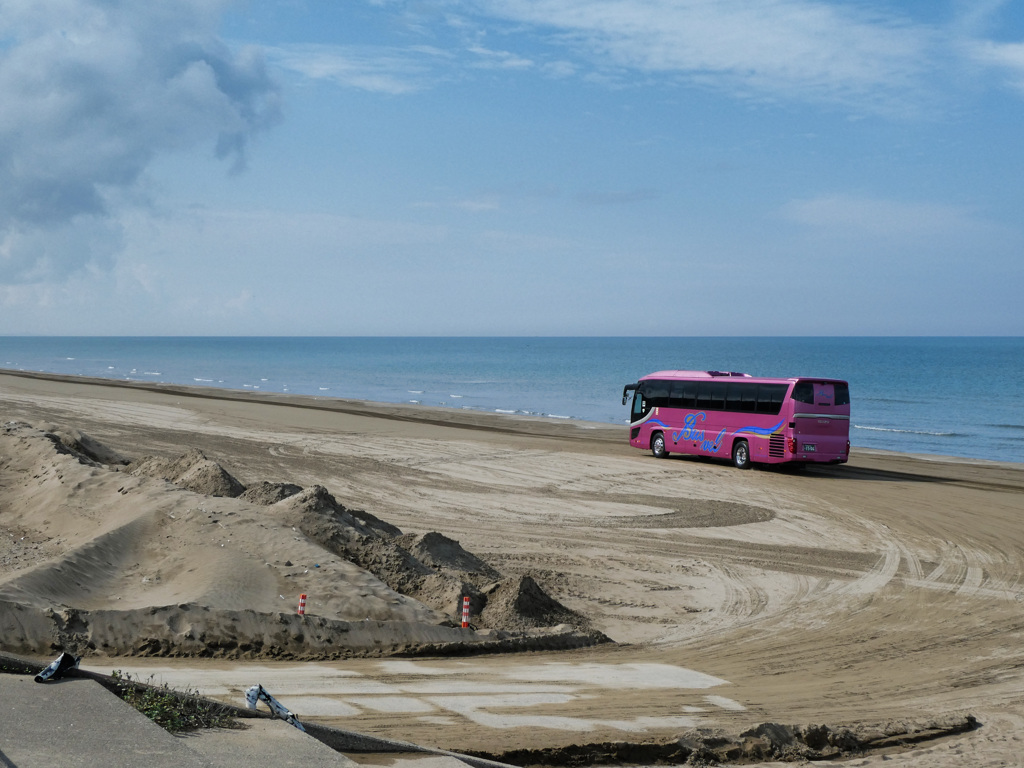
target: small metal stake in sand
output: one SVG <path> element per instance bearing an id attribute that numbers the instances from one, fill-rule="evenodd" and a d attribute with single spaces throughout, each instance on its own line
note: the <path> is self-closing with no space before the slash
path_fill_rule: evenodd
<path id="1" fill-rule="evenodd" d="M 300 594 L 299 602 L 297 611 L 298 615 L 304 615 L 305 611 L 307 595 L 305 594 Z"/>
<path id="2" fill-rule="evenodd" d="M 469 625 L 470 601 L 470 597 L 466 595 L 463 599 L 462 616 L 462 627 L 466 629 Z"/>

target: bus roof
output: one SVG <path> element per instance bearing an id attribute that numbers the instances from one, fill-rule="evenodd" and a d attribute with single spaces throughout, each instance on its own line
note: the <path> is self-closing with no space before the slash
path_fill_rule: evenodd
<path id="1" fill-rule="evenodd" d="M 666 370 L 653 373 L 643 377 L 641 379 L 656 378 L 687 379 L 696 379 L 719 378 L 723 377 L 730 378 L 750 378 L 749 374 L 737 372 L 713 371 Z"/>
<path id="2" fill-rule="evenodd" d="M 663 370 L 640 377 L 639 382 L 650 379 L 673 380 L 738 379 L 749 380 L 753 382 L 790 382 L 804 379 L 821 382 L 847 383 L 845 381 L 831 378 L 799 376 L 782 378 L 774 377 L 753 377 L 749 374 L 738 372 L 714 371 L 668 370 Z"/>

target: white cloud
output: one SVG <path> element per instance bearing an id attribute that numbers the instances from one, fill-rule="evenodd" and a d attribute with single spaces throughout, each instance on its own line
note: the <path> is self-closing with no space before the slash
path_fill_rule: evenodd
<path id="1" fill-rule="evenodd" d="M 558 79 L 569 77 L 577 72 L 577 66 L 567 61 L 562 60 L 545 63 L 542 68 L 543 72 L 553 78 Z"/>
<path id="2" fill-rule="evenodd" d="M 526 69 L 534 66 L 534 61 L 503 50 L 492 50 L 479 45 L 474 45 L 469 48 L 470 53 L 476 54 L 479 58 L 478 66 L 486 68 L 515 69 Z"/>
<path id="3" fill-rule="evenodd" d="M 492 196 L 486 197 L 444 201 L 425 201 L 414 203 L 412 207 L 418 209 L 453 209 L 476 213 L 496 211 L 501 207 L 497 198 Z"/>
<path id="4" fill-rule="evenodd" d="M 899 241 L 946 240 L 952 236 L 966 237 L 992 231 L 994 225 L 977 218 L 971 209 L 950 205 L 833 195 L 809 199 L 792 201 L 781 210 L 785 218 L 812 229 L 845 236 L 853 233 L 860 237 L 880 237 Z"/>
<path id="5" fill-rule="evenodd" d="M 621 0 L 448 0 L 421 17 L 421 5 L 396 0 L 379 6 L 392 9 L 395 23 L 408 25 L 411 16 L 417 18 L 416 36 L 432 39 L 436 45 L 403 47 L 302 45 L 272 49 L 275 63 L 311 78 L 327 79 L 362 90 L 398 94 L 424 90 L 442 79 L 457 77 L 457 68 L 531 70 L 556 79 L 576 74 L 593 81 L 622 84 L 625 73 L 643 73 L 721 89 L 741 97 L 839 104 L 851 109 L 903 114 L 912 113 L 930 103 L 935 76 L 955 55 L 955 40 L 964 40 L 964 25 L 941 28 L 915 21 L 892 10 L 872 10 L 870 4 L 827 2 L 823 0 Z"/>
<path id="6" fill-rule="evenodd" d="M 116 223 L 97 217 L 80 216 L 69 221 L 56 223 L 44 228 L 28 226 L 9 227 L 6 231 L 0 229 L 0 284 L 34 283 L 65 275 L 84 267 L 107 269 L 113 264 L 112 256 L 121 245 L 122 232 Z"/>
<path id="7" fill-rule="evenodd" d="M 342 86 L 370 92 L 398 95 L 419 92 L 433 87 L 439 81 L 452 76 L 451 68 L 455 67 L 460 53 L 469 53 L 468 66 L 479 69 L 528 69 L 536 65 L 533 61 L 510 51 L 490 49 L 475 42 L 459 49 L 459 54 L 433 46 L 418 45 L 405 47 L 361 45 L 337 45 L 307 44 L 267 48 L 267 55 L 271 62 L 282 69 L 293 71 L 309 79 L 332 81 Z"/>
<path id="8" fill-rule="evenodd" d="M 994 68 L 1004 73 L 1009 80 L 1009 84 L 1013 87 L 1024 92 L 1024 43 L 999 43 L 992 41 L 976 41 L 966 46 L 969 54 L 975 61 Z"/>
<path id="9" fill-rule="evenodd" d="M 134 187 L 150 163 L 161 154 L 206 143 L 235 169 L 243 167 L 248 137 L 273 123 L 278 115 L 276 89 L 267 76 L 260 54 L 252 48 L 233 53 L 215 34 L 224 3 L 207 0 L 179 0 L 157 3 L 111 3 L 98 0 L 0 0 L 0 209 L 0 240 L 3 244 L 0 280 L 32 280 L 60 276 L 88 264 L 103 264 L 110 234 L 78 241 L 67 232 L 108 228 L 113 196 Z"/>
<path id="10" fill-rule="evenodd" d="M 421 46 L 404 49 L 399 48 L 364 46 L 337 46 L 308 44 L 268 49 L 267 54 L 271 61 L 278 66 L 315 80 L 330 80 L 341 85 L 365 91 L 397 95 L 423 90 L 432 84 L 432 67 L 434 59 L 442 58 L 447 55 L 434 48 Z"/>
<path id="11" fill-rule="evenodd" d="M 674 74 L 696 81 L 740 90 L 751 94 L 880 105 L 895 99 L 895 95 L 912 85 L 923 71 L 937 37 L 931 29 L 891 15 L 868 12 L 864 7 L 808 0 L 764 0 L 755 4 L 740 0 L 498 0 L 477 4 L 490 15 L 553 30 L 578 48 L 586 51 L 602 65 L 624 67 L 653 73 Z"/>
<path id="12" fill-rule="evenodd" d="M 739 98 L 838 105 L 847 110 L 900 117 L 927 115 L 938 105 L 940 96 L 974 80 L 978 64 L 1004 72 L 1013 86 L 1024 91 L 1024 43 L 985 39 L 1004 27 L 999 18 L 1010 6 L 1008 0 L 956 0 L 943 23 L 920 20 L 914 10 L 885 0 L 840 2 L 825 0 L 506 0 L 440 0 L 430 13 L 411 0 L 374 3 L 392 9 L 395 23 L 417 19 L 417 34 L 437 38 L 454 31 L 459 41 L 447 43 L 448 77 L 456 67 L 529 70 L 557 79 L 577 74 L 590 82 L 620 87 L 640 74 L 717 89 Z M 382 48 L 354 67 L 353 81 L 361 70 L 401 73 L 413 59 L 410 50 L 392 51 Z M 419 60 L 417 87 L 437 78 L 437 60 Z M 397 76 L 397 81 L 408 89 L 409 76 Z"/>
<path id="13" fill-rule="evenodd" d="M 659 190 L 648 188 L 608 191 L 590 191 L 579 194 L 577 198 L 580 202 L 591 205 L 614 205 L 641 202 L 657 199 L 661 196 Z"/>

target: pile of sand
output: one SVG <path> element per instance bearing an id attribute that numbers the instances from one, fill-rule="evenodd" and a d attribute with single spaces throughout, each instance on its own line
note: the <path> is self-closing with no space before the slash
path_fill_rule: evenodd
<path id="1" fill-rule="evenodd" d="M 248 489 L 216 462 L 194 448 L 177 457 L 148 456 L 133 462 L 76 430 L 8 423 L 0 431 L 0 633 L 6 651 L 47 655 L 60 648 L 80 654 L 306 658 L 333 658 L 350 655 L 572 647 L 607 641 L 603 635 L 587 631 L 587 622 L 547 595 L 530 579 L 504 579 L 495 569 L 441 533 L 409 534 L 371 513 L 347 508 L 320 485 L 303 489 L 291 483 L 256 482 Z M 471 596 L 474 629 L 462 629 L 456 615 L 462 595 Z M 309 594 L 306 617 L 295 615 L 298 593 Z"/>
<path id="2" fill-rule="evenodd" d="M 246 488 L 244 492 L 240 494 L 239 498 L 250 503 L 263 506 L 270 505 L 303 491 L 301 486 L 288 483 L 273 483 L 265 481 L 261 481 Z"/>
<path id="3" fill-rule="evenodd" d="M 482 611 L 482 620 L 487 625 L 523 630 L 565 624 L 581 627 L 588 625 L 587 619 L 548 596 L 532 577 L 525 575 L 514 579 L 508 579 L 494 584 L 485 591 L 486 603 Z"/>
<path id="4" fill-rule="evenodd" d="M 51 425 L 47 425 L 42 428 L 50 438 L 79 456 L 83 462 L 93 461 L 98 464 L 120 466 L 129 464 L 129 460 L 114 450 L 76 429 Z"/>
<path id="5" fill-rule="evenodd" d="M 202 495 L 222 497 L 238 497 L 247 489 L 216 462 L 209 459 L 199 449 L 191 449 L 184 454 L 173 459 L 148 456 L 130 464 L 127 471 L 133 475 L 144 475 L 165 480 Z"/>
<path id="6" fill-rule="evenodd" d="M 491 580 L 499 578 L 501 574 L 481 559 L 463 549 L 459 543 L 437 532 L 429 532 L 421 535 L 409 534 L 401 537 L 398 541 L 422 562 L 440 571 L 458 572 Z"/>
<path id="7" fill-rule="evenodd" d="M 586 618 L 570 610 L 549 595 L 529 576 L 506 578 L 480 558 L 462 548 L 460 544 L 440 533 L 408 534 L 364 511 L 346 509 L 322 486 L 314 486 L 274 504 L 274 513 L 328 550 L 364 568 L 397 592 L 412 597 L 441 612 L 458 606 L 460 597 L 469 596 L 474 626 L 518 631 L 567 624 L 580 629 L 589 626 Z"/>

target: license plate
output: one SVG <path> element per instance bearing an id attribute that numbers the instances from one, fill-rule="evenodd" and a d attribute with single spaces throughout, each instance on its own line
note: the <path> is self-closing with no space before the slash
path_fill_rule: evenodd
<path id="1" fill-rule="evenodd" d="M 804 444 L 802 448 L 804 452 L 816 452 L 816 444 Z"/>

